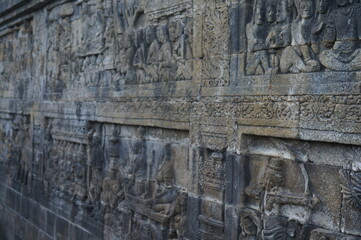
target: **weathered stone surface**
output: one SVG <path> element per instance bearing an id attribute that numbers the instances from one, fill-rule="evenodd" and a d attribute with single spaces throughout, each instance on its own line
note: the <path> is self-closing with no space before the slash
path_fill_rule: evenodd
<path id="1" fill-rule="evenodd" d="M 361 238 L 361 73 L 361 2 L 344 0 L 329 1 L 321 0 L 192 0 L 25 0 L 0 0 L 0 240 L 101 239 L 107 240 L 124 239 L 256 239 L 340 239 L 355 240 Z"/>

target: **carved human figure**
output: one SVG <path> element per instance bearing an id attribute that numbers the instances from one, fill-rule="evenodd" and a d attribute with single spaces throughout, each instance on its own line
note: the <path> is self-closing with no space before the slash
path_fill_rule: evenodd
<path id="1" fill-rule="evenodd" d="M 172 50 L 171 54 L 174 60 L 174 64 L 172 67 L 174 72 L 176 72 L 178 67 L 177 65 L 177 61 L 181 60 L 183 56 L 182 53 L 182 49 L 181 36 L 183 33 L 183 28 L 180 21 L 172 21 L 168 23 L 169 37 L 170 42 L 172 45 Z"/>
<path id="2" fill-rule="evenodd" d="M 108 154 L 111 162 L 115 163 L 119 160 L 120 154 L 120 146 L 119 131 L 116 125 L 113 125 L 112 128 L 112 134 L 109 138 L 108 136 Z"/>
<path id="3" fill-rule="evenodd" d="M 143 29 L 141 28 L 137 30 L 135 40 L 136 45 L 136 49 L 137 49 L 134 57 L 133 64 L 136 69 L 135 68 L 136 74 L 136 79 L 135 83 L 139 84 L 144 82 L 146 77 L 145 68 L 146 45 L 145 44 L 143 34 Z"/>
<path id="4" fill-rule="evenodd" d="M 183 59 L 179 60 L 177 72 L 176 77 L 179 80 L 189 80 L 192 78 L 193 66 L 192 61 L 190 61 L 193 57 L 193 45 L 192 47 L 193 39 L 193 23 L 190 19 L 183 28 L 183 24 L 181 26 L 183 29 L 183 33 L 180 38 L 181 42 L 181 48 L 182 58 Z"/>
<path id="5" fill-rule="evenodd" d="M 181 240 L 185 239 L 186 232 L 186 228 L 185 223 L 186 225 L 187 201 L 188 197 L 186 192 L 182 191 L 180 192 L 179 192 L 175 201 L 174 202 L 174 210 L 172 218 L 171 217 L 170 227 L 168 239 L 174 239 Z"/>
<path id="6" fill-rule="evenodd" d="M 53 190 L 52 185 L 56 183 L 57 181 L 56 176 L 56 171 L 58 164 L 60 148 L 61 148 L 61 142 L 57 141 L 56 140 L 52 146 L 48 148 L 48 160 L 44 165 L 44 170 L 43 189 L 45 196 L 49 197 L 52 193 Z"/>
<path id="7" fill-rule="evenodd" d="M 192 21 L 187 21 L 186 25 L 182 20 L 177 22 L 170 22 L 169 27 L 169 33 L 170 39 L 173 44 L 172 55 L 174 59 L 174 63 L 173 67 L 175 72 L 176 72 L 175 77 L 176 80 L 187 80 L 191 79 L 192 75 L 192 66 L 190 61 L 186 61 L 193 58 L 192 48 L 191 43 L 192 45 L 192 39 L 193 35 L 192 32 L 193 28 Z"/>
<path id="8" fill-rule="evenodd" d="M 102 180 L 102 173 L 103 163 L 104 159 L 100 133 L 100 125 L 91 126 L 89 131 L 87 135 L 87 158 L 88 156 L 87 165 L 88 171 L 87 180 L 87 184 L 89 200 L 88 204 L 89 206 L 89 211 L 93 210 L 91 217 L 99 218 L 100 210 L 100 199 Z"/>
<path id="9" fill-rule="evenodd" d="M 146 62 L 147 66 L 146 71 L 146 79 L 145 83 L 151 83 L 157 81 L 158 77 L 158 59 L 159 49 L 160 47 L 155 35 L 155 27 L 151 25 L 150 25 L 146 27 L 146 41 L 148 49 L 148 51 L 146 57 Z"/>
<path id="10" fill-rule="evenodd" d="M 124 199 L 124 195 L 122 185 L 122 183 L 118 173 L 118 170 L 112 167 L 111 167 L 109 171 L 109 173 L 107 177 L 105 177 L 102 183 L 102 192 L 100 197 L 101 199 L 102 210 L 105 214 L 104 219 L 105 217 L 105 224 L 110 224 L 111 218 L 112 213 L 117 210 L 118 203 Z M 111 166 L 115 166 L 115 164 L 111 164 Z"/>
<path id="11" fill-rule="evenodd" d="M 172 57 L 172 48 L 171 44 L 169 40 L 168 28 L 166 24 L 158 26 L 157 31 L 157 37 L 161 45 L 159 52 L 158 58 L 159 64 L 159 80 L 163 82 L 165 82 L 172 81 L 174 77 L 174 73 L 172 71 L 172 67 L 174 63 L 174 61 Z"/>
<path id="12" fill-rule="evenodd" d="M 165 160 L 163 164 L 156 177 L 157 181 L 157 185 L 158 185 L 154 194 L 153 209 L 155 212 L 170 216 L 173 210 L 174 204 L 173 204 L 177 196 L 177 191 L 174 185 L 175 176 L 174 175 L 174 166 L 173 162 L 169 160 Z"/>
<path id="13" fill-rule="evenodd" d="M 319 61 L 315 60 L 315 56 L 311 48 L 311 41 L 310 37 L 311 33 L 311 29 L 313 22 L 314 8 L 312 0 L 300 0 L 298 6 L 299 20 L 294 22 L 292 25 L 292 45 L 285 48 L 282 53 L 280 61 L 280 68 L 281 72 L 285 73 L 289 72 L 293 73 L 306 72 L 311 72 L 315 71 L 320 70 L 320 66 Z"/>
<path id="14" fill-rule="evenodd" d="M 80 205 L 85 201 L 87 197 L 86 180 L 86 154 L 85 147 L 83 144 L 79 144 L 75 157 L 75 165 L 74 170 L 75 178 L 74 176 L 75 186 L 75 201 L 79 201 L 78 205 Z"/>
<path id="15" fill-rule="evenodd" d="M 315 53 L 315 54 L 319 54 L 321 50 L 324 50 L 323 45 L 324 36 L 326 28 L 326 26 L 331 10 L 331 5 L 330 0 L 317 0 L 316 3 L 316 18 L 314 23 L 311 29 L 311 40 L 312 48 Z"/>
<path id="16" fill-rule="evenodd" d="M 50 92 L 56 92 L 57 90 L 61 85 L 61 80 L 59 79 L 60 75 L 60 53 L 59 49 L 60 45 L 60 36 L 61 26 L 58 21 L 51 21 L 49 28 L 48 49 L 47 48 L 48 60 L 49 60 L 47 66 L 47 87 Z"/>
<path id="17" fill-rule="evenodd" d="M 91 140 L 91 158 L 92 166 L 93 168 L 102 169 L 103 167 L 103 160 L 104 162 L 103 151 L 101 142 L 101 138 L 99 128 L 93 133 Z"/>
<path id="18" fill-rule="evenodd" d="M 327 24 L 324 38 L 325 46 L 333 48 L 322 52 L 319 57 L 322 65 L 331 70 L 342 71 L 352 71 L 361 70 L 361 52 L 358 41 L 361 37 L 361 26 L 360 22 L 361 10 L 359 4 L 349 0 L 337 0 L 338 8 L 332 11 Z"/>
<path id="19" fill-rule="evenodd" d="M 103 35 L 105 27 L 105 23 L 103 13 L 103 9 L 101 9 L 99 5 L 96 10 L 92 11 L 89 3 L 85 2 L 82 2 L 82 14 L 81 12 L 82 20 L 82 26 L 81 30 L 82 34 L 82 39 L 83 53 L 84 55 L 100 53 L 103 49 L 104 45 Z"/>
<path id="20" fill-rule="evenodd" d="M 265 3 L 263 0 L 255 1 L 253 17 L 252 22 L 248 23 L 246 28 L 248 44 L 248 50 L 252 56 L 249 58 L 246 68 L 246 73 L 249 75 L 255 75 L 258 71 L 259 68 L 261 74 L 270 73 L 271 69 L 271 65 L 270 65 L 268 52 L 266 49 L 265 41 L 267 36 L 267 32 L 266 9 Z"/>
<path id="21" fill-rule="evenodd" d="M 274 0 L 268 0 L 266 3 L 266 18 L 268 25 L 272 27 L 276 20 L 276 4 Z"/>
<path id="22" fill-rule="evenodd" d="M 292 12 L 288 12 L 289 4 L 288 0 L 281 0 L 277 2 L 276 7 L 275 22 L 272 21 L 272 9 L 269 9 L 270 13 L 267 19 L 270 29 L 266 39 L 266 45 L 269 49 L 268 51 L 270 55 L 269 60 L 272 67 L 271 73 L 275 73 L 279 72 L 280 68 L 280 59 L 276 54 L 277 50 L 287 47 L 291 44 L 291 31 L 290 24 L 292 19 L 291 18 Z M 272 0 L 271 1 L 269 8 L 273 7 L 272 6 Z"/>
<path id="23" fill-rule="evenodd" d="M 272 28 L 266 39 L 266 44 L 271 48 L 283 48 L 289 46 L 291 42 L 291 38 L 290 23 L 291 22 L 290 15 L 287 11 L 287 0 L 281 0 L 277 2 L 276 13 L 276 23 L 273 29 Z"/>
<path id="24" fill-rule="evenodd" d="M 169 39 L 171 42 L 173 47 L 172 50 L 172 55 L 180 56 L 181 54 L 181 47 L 180 37 L 183 32 L 183 29 L 180 22 L 178 21 L 170 21 L 168 25 L 169 33 Z"/>
<path id="25" fill-rule="evenodd" d="M 125 52 L 124 59 L 124 67 L 122 70 L 123 73 L 125 73 L 125 82 L 128 84 L 134 84 L 136 79 L 134 64 L 134 58 L 136 50 L 135 48 L 134 41 L 134 34 L 135 34 L 131 29 L 126 35 L 124 43 Z"/>
<path id="26" fill-rule="evenodd" d="M 128 190 L 130 194 L 137 196 L 145 197 L 146 193 L 146 178 L 147 168 L 146 157 L 147 159 L 146 152 L 146 147 L 144 137 L 144 129 L 140 127 L 137 130 L 136 134 L 141 138 L 134 142 L 131 146 L 129 157 L 129 161 L 127 165 L 127 177 L 130 181 L 127 186 L 127 190 Z"/>
<path id="27" fill-rule="evenodd" d="M 266 13 L 267 11 L 266 17 L 268 28 L 268 35 L 274 29 L 276 24 L 277 24 L 276 20 L 277 10 L 277 5 L 275 0 L 268 0 L 266 4 Z M 271 72 L 272 74 L 277 73 L 279 70 L 279 57 L 278 57 L 276 52 L 277 52 L 275 48 L 270 48 L 269 44 L 266 37 L 266 47 L 270 49 L 268 49 L 269 61 L 272 69 Z"/>
<path id="28" fill-rule="evenodd" d="M 239 240 L 252 240 L 261 239 L 262 222 L 260 217 L 258 213 L 254 210 L 246 208 L 241 210 L 239 215 L 240 217 L 240 221 L 241 233 L 239 236 Z"/>
<path id="29" fill-rule="evenodd" d="M 11 139 L 8 144 L 8 153 L 6 157 L 6 161 L 10 170 L 9 177 L 12 178 L 16 177 L 16 172 L 21 160 L 21 153 L 22 155 L 21 148 L 22 148 L 20 140 L 22 140 L 21 136 L 19 139 L 19 135 L 21 132 L 20 127 L 21 129 L 20 122 L 15 119 L 12 123 L 11 126 Z"/>

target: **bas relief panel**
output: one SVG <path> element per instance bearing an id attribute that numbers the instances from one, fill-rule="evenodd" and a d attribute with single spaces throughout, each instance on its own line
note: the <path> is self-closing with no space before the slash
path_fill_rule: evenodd
<path id="1" fill-rule="evenodd" d="M 37 10 L 13 23 L 0 22 L 0 53 L 0 217 L 6 208 L 13 214 L 9 219 L 20 219 L 33 228 L 23 211 L 30 205 L 37 205 L 27 212 L 34 213 L 34 222 L 47 220 L 53 232 L 46 235 L 67 239 L 84 239 L 72 236 L 74 229 L 101 239 L 178 239 L 236 239 L 240 240 L 295 239 L 360 239 L 361 203 L 360 127 L 361 119 L 360 74 L 361 2 L 357 0 L 247 0 L 243 1 L 133 0 L 81 0 L 77 1 L 53 1 L 43 9 L 36 4 Z M 0 1 L 0 13 L 2 5 L 10 1 Z M 311 89 L 315 85 L 327 87 Z M 244 46 L 234 46 L 241 41 Z M 9 239 L 24 239 L 16 236 Z"/>
<path id="2" fill-rule="evenodd" d="M 246 23 L 247 57 L 245 68 L 246 75 L 264 75 L 282 73 L 294 73 L 328 71 L 361 71 L 359 64 L 360 60 L 360 29 L 359 19 L 361 8 L 359 1 L 345 1 L 305 0 L 284 0 L 280 1 L 266 0 L 256 0 L 252 2 L 252 15 Z"/>
<path id="3" fill-rule="evenodd" d="M 54 119 L 48 119 L 45 137 L 47 156 L 43 171 L 44 178 L 43 185 L 44 194 L 50 198 L 56 199 L 55 203 L 62 203 L 56 207 L 71 209 L 75 207 L 74 218 L 104 224 L 107 239 L 117 239 L 122 236 L 131 239 L 178 239 L 184 236 L 187 201 L 186 185 L 184 179 L 190 172 L 184 170 L 182 177 L 176 168 L 187 166 L 189 155 L 188 147 L 181 143 L 170 143 L 161 138 L 162 134 L 168 139 L 177 139 L 177 133 L 163 131 L 159 129 L 126 126 L 74 120 Z M 73 132 L 72 137 L 67 136 L 69 132 Z M 187 134 L 181 132 L 178 136 Z M 187 141 L 186 138 L 177 140 Z"/>
<path id="4" fill-rule="evenodd" d="M 188 14 L 180 15 L 179 11 L 167 12 L 161 12 L 155 17 L 147 13 L 147 6 L 152 4 L 144 1 L 133 1 L 127 0 L 115 1 L 96 1 L 80 1 L 75 4 L 69 3 L 54 7 L 49 10 L 49 22 L 47 26 L 49 32 L 47 56 L 49 60 L 47 64 L 47 79 L 45 96 L 59 98 L 66 96 L 72 98 L 83 97 L 76 94 L 76 89 L 81 87 L 85 89 L 84 97 L 95 95 L 110 98 L 110 92 L 121 92 L 128 86 L 185 81 L 193 80 L 193 18 Z M 181 11 L 187 11 L 191 5 L 187 4 L 179 6 Z"/>

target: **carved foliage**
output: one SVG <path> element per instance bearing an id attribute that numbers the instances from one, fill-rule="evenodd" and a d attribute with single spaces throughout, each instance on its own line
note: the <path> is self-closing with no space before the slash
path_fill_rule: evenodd
<path id="1" fill-rule="evenodd" d="M 350 205 L 359 211 L 361 208 L 361 168 L 360 163 L 355 161 L 356 162 L 352 162 L 340 170 L 340 176 L 342 184 L 341 185 L 342 189 L 343 197 L 346 203 Z"/>

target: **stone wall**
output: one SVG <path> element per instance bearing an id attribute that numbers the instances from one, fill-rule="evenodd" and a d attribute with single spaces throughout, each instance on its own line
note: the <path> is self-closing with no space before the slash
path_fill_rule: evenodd
<path id="1" fill-rule="evenodd" d="M 361 4 L 358 0 L 135 0 L 0 0 L 0 240 L 111 239 L 233 239 L 238 240 L 341 239 L 354 240 L 361 239 L 361 43 Z"/>

